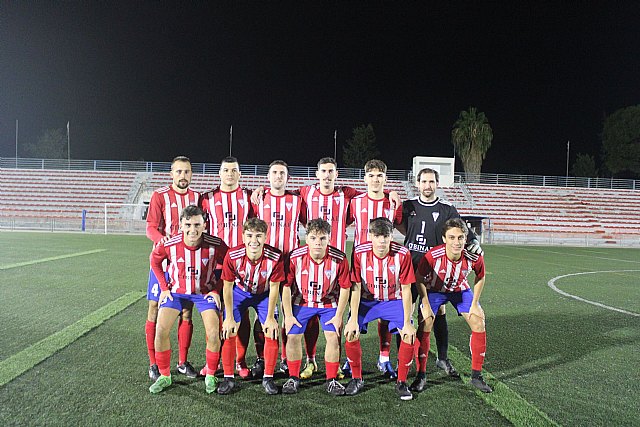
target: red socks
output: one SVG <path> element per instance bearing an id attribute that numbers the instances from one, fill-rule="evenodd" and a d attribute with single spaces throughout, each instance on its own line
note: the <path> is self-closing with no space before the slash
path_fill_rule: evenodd
<path id="1" fill-rule="evenodd" d="M 336 378 L 339 367 L 339 362 L 329 362 L 325 360 L 326 376 L 327 380 Z"/>
<path id="2" fill-rule="evenodd" d="M 357 340 L 352 342 L 346 341 L 345 344 L 345 349 L 348 361 L 352 371 L 352 378 L 362 379 L 362 366 L 361 362 L 362 356 L 362 351 L 360 343 L 361 341 Z"/>
<path id="3" fill-rule="evenodd" d="M 383 356 L 389 357 L 390 349 L 390 343 L 392 335 L 391 334 L 388 327 L 388 322 L 384 321 L 378 321 L 378 332 L 380 347 L 380 355 Z"/>
<path id="4" fill-rule="evenodd" d="M 236 356 L 236 336 L 228 338 L 223 342 L 221 354 L 224 373 L 224 377 L 233 377 L 235 369 L 234 363 Z M 217 365 L 213 366 L 209 365 L 211 369 L 216 369 Z"/>
<path id="5" fill-rule="evenodd" d="M 190 347 L 193 333 L 193 323 L 190 321 L 183 321 L 182 318 L 179 322 L 178 331 L 179 362 L 179 364 L 183 364 L 187 361 L 188 351 Z"/>
<path id="6" fill-rule="evenodd" d="M 236 344 L 236 351 L 237 363 L 246 366 L 246 354 L 250 337 L 251 327 L 248 311 L 248 309 L 243 316 L 240 323 L 237 335 Z"/>
<path id="7" fill-rule="evenodd" d="M 307 358 L 310 359 L 315 358 L 316 354 L 317 343 L 319 334 L 319 316 L 315 316 L 310 318 L 307 324 L 307 327 L 304 333 L 304 337 L 307 355 Z"/>
<path id="8" fill-rule="evenodd" d="M 406 382 L 408 374 L 409 369 L 412 363 L 414 354 L 414 346 L 410 345 L 403 341 L 401 341 L 400 347 L 398 351 L 398 382 Z"/>
<path id="9" fill-rule="evenodd" d="M 278 341 L 271 338 L 266 338 L 264 352 L 265 369 L 264 374 L 265 376 L 272 377 L 274 373 L 278 355 Z"/>
<path id="10" fill-rule="evenodd" d="M 300 374 L 301 364 L 302 360 L 288 360 L 287 363 L 289 371 L 289 376 L 291 377 L 295 377 L 299 378 Z"/>
<path id="11" fill-rule="evenodd" d="M 417 369 L 419 373 L 426 373 L 427 361 L 430 348 L 430 332 L 422 332 L 418 331 L 416 337 L 418 341 L 417 346 L 418 351 L 417 358 Z"/>
<path id="12" fill-rule="evenodd" d="M 472 332 L 470 340 L 470 349 L 472 357 L 472 370 L 481 371 L 483 364 L 485 356 L 486 348 L 486 332 Z"/>
<path id="13" fill-rule="evenodd" d="M 145 334 L 146 342 L 150 364 L 153 365 L 157 363 L 156 361 L 154 340 L 155 340 L 156 323 L 147 320 L 145 326 Z"/>
<path id="14" fill-rule="evenodd" d="M 215 352 L 208 350 L 206 350 L 206 370 L 207 370 L 206 374 L 209 375 L 214 375 L 220 360 L 220 356 L 221 356 L 220 352 Z"/>
<path id="15" fill-rule="evenodd" d="M 160 352 L 156 352 L 155 357 L 159 370 L 160 374 L 166 376 L 171 376 L 170 369 L 171 353 L 171 349 L 164 351 Z"/>

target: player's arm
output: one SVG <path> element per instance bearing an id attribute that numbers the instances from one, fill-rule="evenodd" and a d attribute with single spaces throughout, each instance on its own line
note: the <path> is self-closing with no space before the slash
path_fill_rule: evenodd
<path id="1" fill-rule="evenodd" d="M 481 255 L 476 263 L 475 262 L 473 268 L 476 275 L 473 291 L 474 296 L 472 302 L 469 313 L 471 315 L 477 315 L 484 320 L 484 313 L 482 309 L 479 304 L 479 300 L 483 290 L 485 283 L 485 273 L 484 260 Z"/>
<path id="2" fill-rule="evenodd" d="M 282 291 L 282 305 L 283 311 L 285 315 L 285 330 L 288 334 L 293 325 L 302 326 L 293 315 L 292 310 L 292 293 L 290 285 L 285 284 Z"/>
<path id="3" fill-rule="evenodd" d="M 279 326 L 275 318 L 275 309 L 277 302 L 279 298 L 280 282 L 275 282 L 269 281 L 269 296 L 267 317 L 263 326 L 264 332 L 266 336 L 273 339 L 277 339 Z"/>
<path id="4" fill-rule="evenodd" d="M 235 322 L 233 314 L 233 288 L 235 284 L 233 281 L 223 280 L 223 296 L 224 302 L 225 318 L 223 322 L 222 334 L 225 339 L 237 333 L 238 326 L 237 322 Z"/>
<path id="5" fill-rule="evenodd" d="M 160 199 L 154 191 L 151 198 L 148 209 L 146 221 L 147 222 L 146 229 L 146 235 L 149 239 L 155 243 L 160 242 L 165 236 L 158 230 L 161 226 L 162 216 L 162 209 L 159 203 Z"/>
<path id="6" fill-rule="evenodd" d="M 406 236 L 407 230 L 407 222 L 409 215 L 408 209 L 405 209 L 405 203 L 403 203 L 401 209 L 400 207 L 399 213 L 396 213 L 396 217 L 394 223 L 395 228 L 403 235 Z"/>
<path id="7" fill-rule="evenodd" d="M 404 325 L 401 332 L 401 336 L 403 340 L 413 343 L 416 335 L 416 331 L 411 321 L 412 319 L 413 309 L 412 311 L 413 306 L 411 288 L 411 284 L 403 284 L 401 293 L 402 297 L 403 308 L 404 316 Z M 428 300 L 427 303 L 428 306 Z"/>
<path id="8" fill-rule="evenodd" d="M 361 298 L 361 282 L 352 282 L 351 292 L 350 309 L 350 313 L 349 318 L 345 326 L 344 331 L 345 338 L 349 341 L 353 341 L 358 339 L 360 332 L 358 322 L 359 309 Z"/>
<path id="9" fill-rule="evenodd" d="M 426 281 L 425 277 L 427 273 L 431 268 L 431 267 L 425 255 L 420 261 L 417 270 L 415 274 L 416 278 L 416 285 L 419 296 L 421 303 L 421 311 L 423 319 L 427 319 L 431 317 L 435 317 L 431 309 L 428 298 L 426 286 Z"/>
<path id="10" fill-rule="evenodd" d="M 162 264 L 167 257 L 165 249 L 162 244 L 157 244 L 154 248 L 150 255 L 150 265 L 158 281 L 161 291 L 159 298 L 159 301 L 162 301 L 166 298 L 173 300 L 170 289 L 166 280 Z"/>

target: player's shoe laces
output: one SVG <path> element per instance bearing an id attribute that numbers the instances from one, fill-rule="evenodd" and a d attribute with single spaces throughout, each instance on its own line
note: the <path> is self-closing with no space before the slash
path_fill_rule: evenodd
<path id="1" fill-rule="evenodd" d="M 149 366 L 148 374 L 150 379 L 154 381 L 154 382 L 159 378 L 160 374 L 157 364 L 154 364 Z"/>
<path id="2" fill-rule="evenodd" d="M 248 368 L 245 363 L 236 363 L 236 372 L 237 370 L 239 376 L 243 379 L 247 379 L 251 376 L 251 372 Z"/>
<path id="3" fill-rule="evenodd" d="M 282 359 L 280 363 L 279 370 L 281 372 L 285 374 L 286 375 L 288 375 L 289 371 L 287 361 L 286 359 Z"/>
<path id="4" fill-rule="evenodd" d="M 412 400 L 413 396 L 406 383 L 407 382 L 397 382 L 395 388 L 401 400 Z"/>
<path id="5" fill-rule="evenodd" d="M 186 361 L 182 364 L 178 364 L 177 367 L 178 372 L 190 378 L 197 378 L 198 374 L 198 373 L 190 363 L 190 362 Z"/>
<path id="6" fill-rule="evenodd" d="M 172 384 L 172 381 L 171 376 L 168 376 L 160 375 L 156 381 L 149 387 L 149 391 L 154 394 L 155 394 L 159 393 Z"/>
<path id="7" fill-rule="evenodd" d="M 297 377 L 290 377 L 284 384 L 282 390 L 284 394 L 294 394 L 298 393 L 298 392 L 300 381 Z"/>
<path id="8" fill-rule="evenodd" d="M 235 381 L 231 378 L 225 377 L 222 381 L 218 386 L 217 391 L 218 394 L 223 395 L 227 395 L 231 393 L 231 392 L 235 387 Z"/>
<path id="9" fill-rule="evenodd" d="M 346 360 L 343 366 L 339 370 L 338 378 L 339 376 L 340 378 L 338 379 L 341 379 L 345 377 L 352 377 L 352 373 L 349 362 L 350 361 Z M 339 373 L 342 373 L 342 377 L 340 377 Z"/>
<path id="10" fill-rule="evenodd" d="M 423 373 L 419 372 L 416 377 L 415 379 L 409 387 L 411 391 L 419 392 L 423 391 L 426 385 L 426 377 L 425 373 Z"/>
<path id="11" fill-rule="evenodd" d="M 494 390 L 488 385 L 487 385 L 482 375 L 480 375 L 476 377 L 472 377 L 471 381 L 471 385 L 472 385 L 481 391 L 485 393 L 490 393 Z"/>
<path id="12" fill-rule="evenodd" d="M 341 396 L 345 394 L 345 387 L 334 378 L 335 379 L 327 380 L 326 385 L 326 391 L 330 394 L 334 396 Z"/>
<path id="13" fill-rule="evenodd" d="M 308 379 L 312 377 L 313 373 L 317 371 L 318 369 L 317 364 L 315 360 L 308 360 L 306 365 L 303 371 L 301 372 L 300 377 L 302 379 Z"/>
<path id="14" fill-rule="evenodd" d="M 278 388 L 274 381 L 272 377 L 264 377 L 262 381 L 262 385 L 268 395 L 274 395 L 278 394 Z"/>
<path id="15" fill-rule="evenodd" d="M 345 394 L 348 395 L 355 395 L 359 392 L 361 391 L 364 386 L 364 382 L 363 379 L 357 378 L 352 378 L 347 385 L 345 390 Z"/>
<path id="16" fill-rule="evenodd" d="M 437 359 L 436 362 L 436 367 L 437 367 L 443 370 L 451 377 L 456 378 L 460 378 L 460 374 L 457 371 L 452 365 L 449 359 L 448 358 L 446 359 Z"/>
<path id="17" fill-rule="evenodd" d="M 264 359 L 260 358 L 257 358 L 255 363 L 254 364 L 251 369 L 251 374 L 253 378 L 262 378 L 264 374 L 265 364 Z"/>
<path id="18" fill-rule="evenodd" d="M 214 393 L 216 391 L 218 384 L 218 379 L 213 375 L 209 375 L 208 373 L 205 377 L 205 389 L 208 394 Z"/>
<path id="19" fill-rule="evenodd" d="M 397 374 L 390 361 L 382 362 L 378 361 L 377 366 L 380 372 L 382 372 L 384 376 L 389 378 L 391 379 L 395 379 L 397 378 Z"/>

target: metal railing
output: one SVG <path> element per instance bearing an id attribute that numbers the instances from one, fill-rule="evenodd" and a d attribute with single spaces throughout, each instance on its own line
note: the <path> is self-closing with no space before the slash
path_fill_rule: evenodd
<path id="1" fill-rule="evenodd" d="M 562 187 L 590 188 L 613 189 L 640 190 L 640 180 L 608 178 L 571 177 L 559 176 L 531 175 L 495 174 L 483 173 L 479 174 L 457 173 L 455 176 L 455 183 L 464 182 L 468 184 L 476 183 L 496 185 L 522 185 L 539 186 Z"/>

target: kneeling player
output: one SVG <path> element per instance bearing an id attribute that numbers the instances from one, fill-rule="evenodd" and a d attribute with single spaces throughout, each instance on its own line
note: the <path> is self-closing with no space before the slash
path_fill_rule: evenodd
<path id="1" fill-rule="evenodd" d="M 348 263 L 343 252 L 329 245 L 331 227 L 328 222 L 322 219 L 315 219 L 308 222 L 306 230 L 306 245 L 291 252 L 287 279 L 282 294 L 282 305 L 285 316 L 285 327 L 288 339 L 286 349 L 288 358 L 289 378 L 283 386 L 283 393 L 289 394 L 298 393 L 302 353 L 301 348 L 301 338 L 310 319 L 319 316 L 326 340 L 325 356 L 326 374 L 326 392 L 336 396 L 345 394 L 345 388 L 336 379 L 339 366 L 339 331 L 342 325 L 342 317 L 348 301 L 351 286 Z"/>
<path id="2" fill-rule="evenodd" d="M 413 396 L 406 383 L 409 368 L 413 360 L 414 348 L 415 330 L 411 322 L 412 308 L 411 285 L 415 280 L 410 251 L 392 240 L 393 224 L 386 218 L 380 217 L 369 222 L 369 241 L 357 246 L 354 250 L 351 272 L 352 290 L 350 306 L 351 310 L 350 317 L 344 329 L 346 340 L 345 349 L 352 371 L 352 379 L 346 387 L 346 395 L 355 395 L 361 390 L 364 384 L 362 377 L 362 351 L 359 339 L 360 332 L 366 333 L 366 327 L 369 322 L 378 319 L 389 322 L 389 330 L 393 333 L 400 333 L 402 340 L 398 354 L 399 361 L 396 390 L 402 400 L 411 400 Z"/>
<path id="3" fill-rule="evenodd" d="M 180 215 L 180 225 L 181 233 L 156 246 L 150 257 L 151 265 L 161 287 L 160 302 L 155 340 L 156 359 L 160 373 L 159 379 L 149 387 L 150 393 L 158 393 L 171 385 L 170 362 L 171 357 L 170 332 L 184 305 L 195 304 L 202 317 L 208 339 L 206 346 L 206 356 L 207 366 L 216 367 L 220 359 L 220 345 L 219 330 L 220 290 L 214 274 L 215 265 L 223 260 L 228 248 L 221 239 L 209 235 L 203 232 L 205 227 L 204 212 L 196 206 L 187 206 Z M 210 369 L 206 372 L 205 383 L 207 394 L 216 390 L 217 380 L 214 376 L 214 370 Z M 165 280 L 162 265 L 165 258 L 168 262 L 169 283 Z"/>
<path id="4" fill-rule="evenodd" d="M 429 336 L 433 323 L 434 317 L 441 305 L 451 302 L 457 311 L 459 315 L 463 316 L 471 329 L 470 347 L 472 358 L 472 375 L 471 384 L 485 393 L 489 393 L 493 390 L 486 384 L 481 374 L 486 348 L 485 315 L 479 303 L 480 298 L 485 282 L 485 269 L 483 255 L 473 254 L 464 249 L 468 230 L 463 220 L 458 218 L 448 220 L 444 225 L 442 233 L 445 243 L 429 250 L 421 260 L 418 266 L 418 287 L 422 300 L 421 311 L 426 323 L 426 335 L 424 353 L 428 356 L 429 348 Z M 471 290 L 466 277 L 471 271 L 475 271 L 475 289 Z M 417 388 L 424 388 L 424 376 L 418 376 L 414 382 Z"/>
<path id="5" fill-rule="evenodd" d="M 284 281 L 284 264 L 281 251 L 266 244 L 267 223 L 257 218 L 250 218 L 243 225 L 243 244 L 229 250 L 225 258 L 221 277 L 224 282 L 224 290 L 225 316 L 223 324 L 223 336 L 225 340 L 222 352 L 222 359 L 225 377 L 218 390 L 218 394 L 229 394 L 235 386 L 234 378 L 234 363 L 236 355 L 236 337 L 240 321 L 249 307 L 253 307 L 256 311 L 265 335 L 265 366 L 262 384 L 268 394 L 278 394 L 278 389 L 273 380 L 274 371 L 278 355 L 278 328 L 276 305 L 279 295 L 280 283 Z"/>

